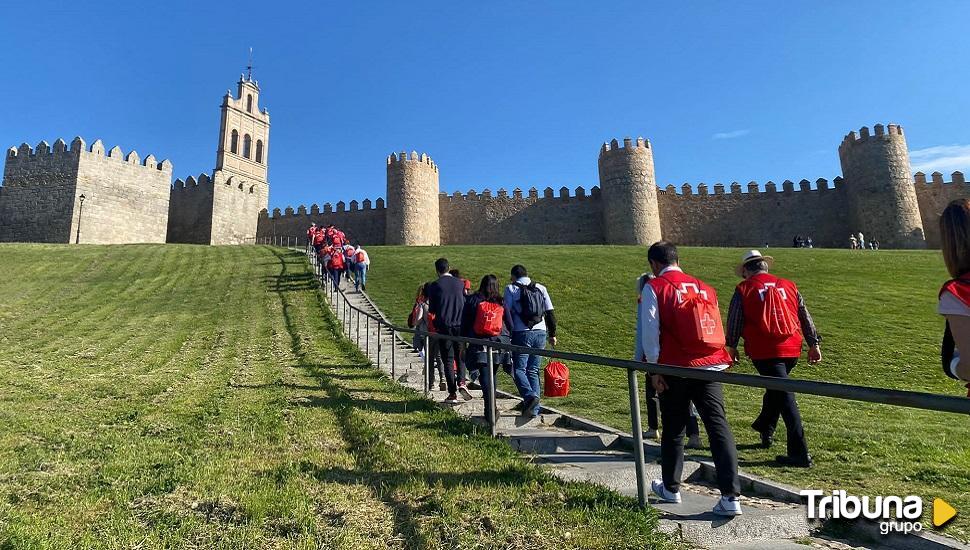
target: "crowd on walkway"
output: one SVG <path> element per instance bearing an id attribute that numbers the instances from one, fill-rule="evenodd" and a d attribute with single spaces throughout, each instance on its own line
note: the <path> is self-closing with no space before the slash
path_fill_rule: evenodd
<path id="1" fill-rule="evenodd" d="M 725 330 L 715 288 L 682 270 L 678 249 L 672 242 L 658 241 L 646 251 L 650 270 L 637 280 L 635 360 L 667 366 L 722 371 L 739 361 L 739 343 L 761 376 L 788 378 L 806 346 L 809 364 L 822 361 L 821 337 L 796 283 L 770 273 L 775 259 L 756 250 L 747 251 L 734 269 L 740 280 L 730 301 Z M 548 288 L 530 279 L 525 265 L 512 266 L 503 293 L 497 275 L 484 275 L 476 289 L 443 257 L 433 264 L 438 278 L 419 287 L 407 325 L 434 334 L 474 338 L 540 350 L 557 343 L 557 320 Z M 706 429 L 721 497 L 712 511 L 719 516 L 741 515 L 736 443 L 726 417 L 722 385 L 717 382 L 652 373 L 647 389 L 648 427 L 643 437 L 661 439 L 661 478 L 653 481 L 650 488 L 662 502 L 681 503 L 680 490 L 685 446 L 699 446 L 699 421 Z M 446 396 L 444 403 L 458 403 L 458 394 L 469 401 L 469 383 L 477 380 L 485 397 L 486 411 L 495 409 L 490 397 L 499 368 L 510 374 L 521 397 L 520 413 L 535 418 L 541 410 L 540 355 L 518 352 L 493 351 L 491 370 L 486 349 L 450 340 L 415 338 L 415 346 L 429 360 L 429 389 L 433 389 L 436 373 Z M 970 349 L 970 199 L 952 201 L 939 219 L 943 256 L 951 278 L 940 291 L 938 312 L 947 319 L 940 356 L 945 374 L 970 386 L 970 353 L 961 357 L 959 349 Z M 751 424 L 765 449 L 772 446 L 778 421 L 785 422 L 787 453 L 775 457 L 778 465 L 807 468 L 813 465 L 794 393 L 766 389 L 760 413 Z M 342 246 L 343 236 L 329 225 L 319 243 L 318 256 L 328 247 Z M 852 235 L 859 247 L 864 249 L 864 235 Z"/>
<path id="2" fill-rule="evenodd" d="M 332 224 L 323 227 L 313 223 L 307 230 L 307 241 L 308 251 L 312 248 L 320 265 L 324 267 L 328 276 L 334 285 L 339 287 L 342 280 L 352 281 L 357 291 L 366 290 L 366 281 L 370 263 L 369 255 L 359 242 L 353 245 L 346 234 Z"/>

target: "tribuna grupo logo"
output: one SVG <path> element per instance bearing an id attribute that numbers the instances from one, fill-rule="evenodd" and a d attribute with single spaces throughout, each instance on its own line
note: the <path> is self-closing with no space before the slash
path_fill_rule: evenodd
<path id="1" fill-rule="evenodd" d="M 853 496 L 842 490 L 835 490 L 828 495 L 822 490 L 801 490 L 800 495 L 807 497 L 807 518 L 812 519 L 822 519 L 827 518 L 852 520 L 862 518 L 878 521 L 880 533 L 884 535 L 895 532 L 907 534 L 922 531 L 923 526 L 920 521 L 923 511 L 923 498 L 912 495 L 903 497 L 897 496 Z M 956 514 L 956 510 L 942 499 L 936 498 L 933 503 L 933 526 L 940 527 L 950 521 Z"/>

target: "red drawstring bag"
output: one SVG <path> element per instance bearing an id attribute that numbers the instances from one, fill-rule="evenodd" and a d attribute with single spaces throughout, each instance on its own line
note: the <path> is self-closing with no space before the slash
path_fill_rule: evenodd
<path id="1" fill-rule="evenodd" d="M 545 397 L 564 397 L 568 395 L 570 389 L 569 370 L 565 363 L 554 361 L 548 364 L 544 370 L 544 393 Z"/>

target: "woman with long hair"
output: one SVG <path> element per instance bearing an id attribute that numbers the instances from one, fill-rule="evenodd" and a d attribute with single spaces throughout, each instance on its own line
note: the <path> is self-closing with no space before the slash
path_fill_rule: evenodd
<path id="1" fill-rule="evenodd" d="M 463 336 L 508 344 L 511 340 L 512 315 L 505 307 L 496 275 L 490 274 L 482 278 L 478 291 L 468 296 L 463 309 L 461 332 Z M 503 350 L 493 350 L 493 370 L 488 369 L 488 354 L 482 345 L 469 345 L 465 354 L 466 368 L 470 371 L 477 371 L 485 402 L 486 419 L 490 410 L 495 410 L 492 402 L 490 388 L 494 386 L 496 370 L 504 365 L 511 365 L 511 354 Z"/>
<path id="2" fill-rule="evenodd" d="M 958 199 L 951 202 L 943 212 L 940 221 L 941 247 L 945 264 L 952 279 L 946 282 L 940 291 L 938 312 L 946 318 L 946 325 L 941 352 L 944 372 L 950 377 L 964 381 L 970 381 L 970 199 Z M 960 349 L 965 353 L 961 357 Z"/>

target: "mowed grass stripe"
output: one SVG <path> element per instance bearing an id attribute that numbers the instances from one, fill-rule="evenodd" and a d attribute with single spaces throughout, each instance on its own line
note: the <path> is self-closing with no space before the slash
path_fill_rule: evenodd
<path id="1" fill-rule="evenodd" d="M 824 363 L 814 367 L 801 361 L 793 374 L 799 378 L 963 396 L 967 390 L 942 375 L 938 360 L 943 321 L 935 312 L 938 288 L 948 278 L 938 251 L 863 251 L 808 249 L 767 249 L 776 259 L 775 273 L 796 280 L 823 336 Z M 727 412 L 739 446 L 741 466 L 751 472 L 803 487 L 852 490 L 859 494 L 917 494 L 929 499 L 940 496 L 960 509 L 970 509 L 970 426 L 964 416 L 809 396 L 798 397 L 815 468 L 808 470 L 776 468 L 772 460 L 785 449 L 784 425 L 780 423 L 773 449 L 757 449 L 758 435 L 749 427 L 761 408 L 762 390 L 726 385 Z M 448 246 L 431 248 L 372 247 L 368 291 L 392 320 L 403 325 L 411 308 L 417 285 L 433 279 L 433 261 L 443 255 L 476 286 L 483 274 L 494 273 L 505 283 L 513 263 L 526 265 L 534 279 L 549 286 L 560 323 L 560 349 L 629 359 L 633 354 L 637 277 L 647 269 L 644 247 L 600 246 Z M 572 394 L 551 404 L 629 431 L 626 377 L 623 371 L 594 365 L 571 364 Z M 717 288 L 724 317 L 738 279 L 732 271 L 743 251 L 739 249 L 683 248 L 680 253 L 684 268 Z M 946 532 L 965 540 L 970 539 L 970 517 L 957 517 Z M 735 372 L 755 373 L 751 363 L 745 360 Z M 514 391 L 508 377 L 500 376 L 500 386 Z"/>

